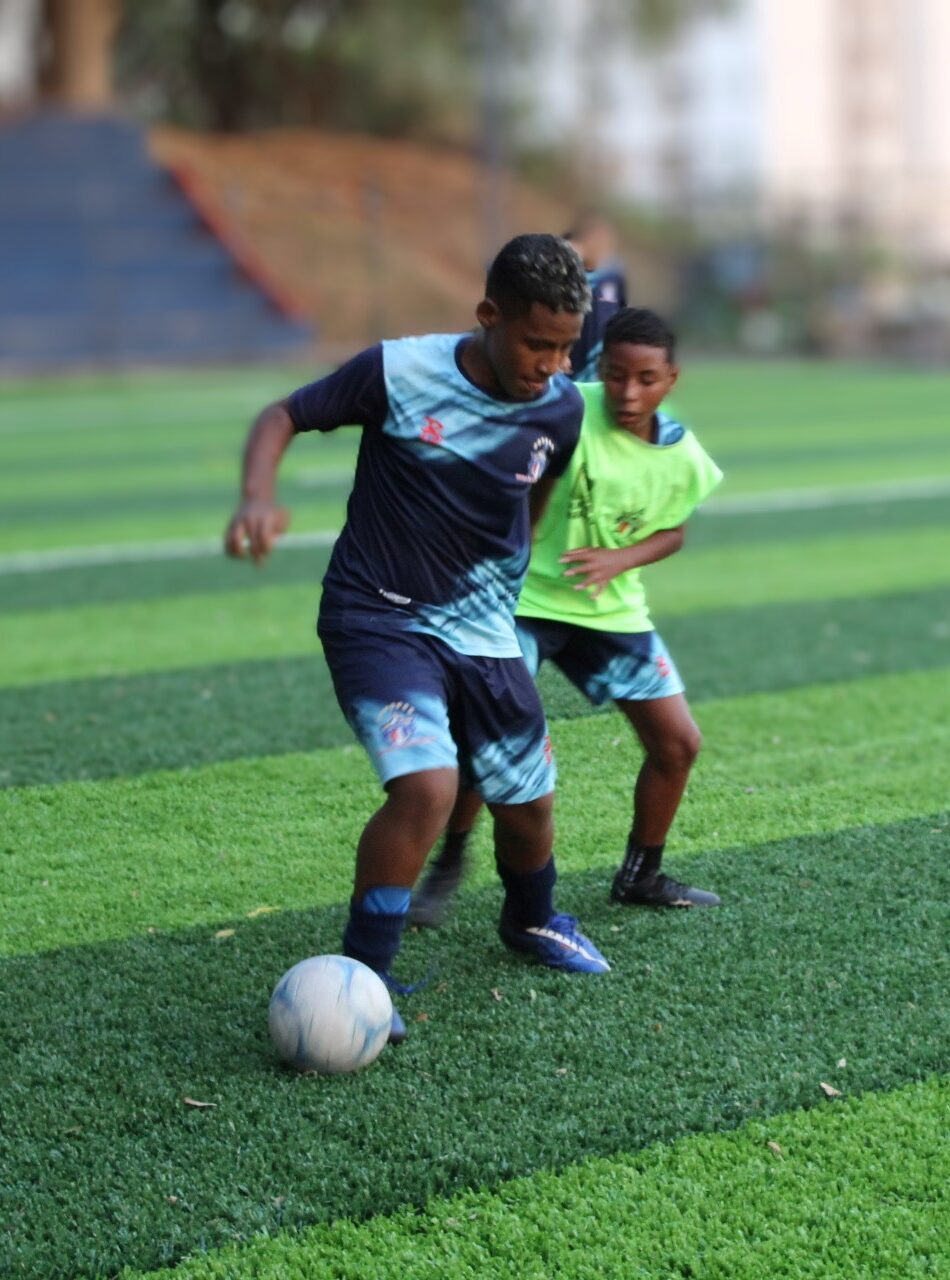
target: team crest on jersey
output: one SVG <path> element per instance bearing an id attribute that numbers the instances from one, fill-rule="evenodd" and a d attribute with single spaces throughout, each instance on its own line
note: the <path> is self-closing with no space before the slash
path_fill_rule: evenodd
<path id="1" fill-rule="evenodd" d="M 540 479 L 547 467 L 551 455 L 555 447 L 554 442 L 550 437 L 542 436 L 537 439 L 533 445 L 526 473 L 516 473 L 516 480 L 534 485 Z"/>
<path id="2" fill-rule="evenodd" d="M 408 745 L 414 736 L 416 725 L 417 713 L 415 708 L 411 703 L 399 701 L 390 703 L 383 707 L 377 716 L 382 737 L 388 750 Z"/>

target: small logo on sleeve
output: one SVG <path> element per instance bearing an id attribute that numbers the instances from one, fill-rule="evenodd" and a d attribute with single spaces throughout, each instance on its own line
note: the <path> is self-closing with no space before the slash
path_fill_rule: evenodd
<path id="1" fill-rule="evenodd" d="M 534 485 L 540 479 L 546 469 L 555 447 L 554 442 L 550 437 L 542 436 L 537 438 L 533 445 L 526 473 L 516 473 L 516 480 Z"/>
<path id="2" fill-rule="evenodd" d="M 435 445 L 442 445 L 445 428 L 442 422 L 430 415 L 426 415 L 420 431 L 420 437 L 423 442 Z"/>

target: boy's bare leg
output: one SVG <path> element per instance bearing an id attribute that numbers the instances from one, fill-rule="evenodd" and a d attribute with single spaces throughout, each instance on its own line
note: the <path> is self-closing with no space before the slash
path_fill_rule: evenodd
<path id="1" fill-rule="evenodd" d="M 644 701 L 618 701 L 617 706 L 629 721 L 644 748 L 645 756 L 635 784 L 633 820 L 623 863 L 615 876 L 612 889 L 614 899 L 628 904 L 658 906 L 717 906 L 720 900 L 716 895 L 674 881 L 660 871 L 664 846 L 701 744 L 701 736 L 683 694 Z"/>
<path id="2" fill-rule="evenodd" d="M 354 890 L 343 940 L 343 952 L 371 967 L 395 987 L 390 970 L 398 950 L 407 916 L 412 886 L 452 809 L 459 781 L 456 769 L 438 767 L 401 776 L 389 781 L 385 802 L 368 821 L 359 840 Z M 405 1025 L 395 1012 L 390 1039 L 397 1042 L 405 1038 Z"/>
<path id="3" fill-rule="evenodd" d="M 358 844 L 354 892 L 360 895 L 376 885 L 411 886 L 417 877 L 427 855 L 442 830 L 457 791 L 457 773 L 455 769 L 443 768 L 422 771 L 395 778 L 388 784 L 386 800 L 366 824 Z"/>

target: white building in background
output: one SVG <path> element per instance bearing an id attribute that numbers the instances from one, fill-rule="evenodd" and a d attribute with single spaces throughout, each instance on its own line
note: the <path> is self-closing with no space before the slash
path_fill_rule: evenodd
<path id="1" fill-rule="evenodd" d="M 39 19 L 39 6 L 36 0 L 0 0 L 0 109 L 17 106 L 29 100 L 34 90 L 35 70 L 35 44 Z"/>
<path id="2" fill-rule="evenodd" d="M 569 140 L 586 162 L 591 179 L 657 210 L 685 210 L 738 229 L 789 219 L 819 232 L 848 234 L 860 228 L 930 259 L 950 262 L 950 0 L 734 0 L 718 15 L 696 21 L 661 49 L 645 48 L 607 19 L 612 0 L 546 0 L 530 53 L 517 70 L 517 91 L 523 103 L 522 136 L 536 144 L 556 146 Z M 540 12 L 540 0 L 519 0 L 528 20 Z"/>

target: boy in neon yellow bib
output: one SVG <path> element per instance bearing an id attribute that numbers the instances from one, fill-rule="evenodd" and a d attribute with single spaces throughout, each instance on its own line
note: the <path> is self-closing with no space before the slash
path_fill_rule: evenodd
<path id="1" fill-rule="evenodd" d="M 691 432 L 659 407 L 678 381 L 674 335 L 660 317 L 645 308 L 622 308 L 608 323 L 600 365 L 601 383 L 578 384 L 585 406 L 580 442 L 536 530 L 530 565 L 517 610 L 517 635 L 529 668 L 536 674 L 543 661 L 550 659 L 595 706 L 611 699 L 632 725 L 646 753 L 634 789 L 633 820 L 622 864 L 613 878 L 612 898 L 625 904 L 664 907 L 718 906 L 717 895 L 677 882 L 660 871 L 664 845 L 701 743 L 678 672 L 650 617 L 639 569 L 672 555 L 683 546 L 686 519 L 720 482 L 722 474 Z M 478 809 L 477 796 L 461 795 L 440 853 L 415 896 L 410 917 L 416 924 L 439 925 L 464 871 L 465 846 Z"/>

